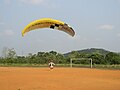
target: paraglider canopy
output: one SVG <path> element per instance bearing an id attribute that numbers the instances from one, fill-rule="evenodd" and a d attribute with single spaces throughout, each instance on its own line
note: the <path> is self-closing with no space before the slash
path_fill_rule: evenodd
<path id="1" fill-rule="evenodd" d="M 71 27 L 67 24 L 61 21 L 49 18 L 45 18 L 37 20 L 36 20 L 28 24 L 22 31 L 22 36 L 26 35 L 24 34 L 32 30 L 34 30 L 44 28 L 51 28 L 51 29 L 63 31 L 72 36 L 76 35 L 75 34 L 74 30 L 71 28 L 73 27 Z"/>

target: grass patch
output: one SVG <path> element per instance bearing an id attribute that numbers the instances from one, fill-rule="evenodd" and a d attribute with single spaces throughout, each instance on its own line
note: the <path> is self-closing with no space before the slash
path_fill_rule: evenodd
<path id="1" fill-rule="evenodd" d="M 106 69 L 118 69 L 119 70 L 120 69 L 120 65 L 93 65 L 93 68 L 97 68 Z"/>
<path id="2" fill-rule="evenodd" d="M 47 67 L 49 65 L 45 64 L 10 64 L 6 63 L 8 64 L 0 64 L 1 67 Z"/>
<path id="3" fill-rule="evenodd" d="M 5 64 L 0 64 L 0 67 L 48 67 L 48 64 L 27 64 L 29 63 L 25 64 L 15 64 L 7 63 Z M 96 64 L 92 66 L 93 68 L 102 69 L 115 69 L 120 70 L 120 65 L 106 65 Z M 90 65 L 88 64 L 72 64 L 72 67 L 83 68 L 90 68 Z M 55 67 L 70 67 L 70 64 L 56 64 Z"/>

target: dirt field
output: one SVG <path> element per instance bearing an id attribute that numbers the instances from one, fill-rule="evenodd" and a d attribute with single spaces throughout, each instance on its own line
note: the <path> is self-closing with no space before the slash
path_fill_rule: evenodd
<path id="1" fill-rule="evenodd" d="M 24 67 L 20 68 L 16 67 L 0 67 L 0 90 L 120 90 L 120 70 L 103 70 L 95 69 L 77 68 L 56 68 L 52 70 L 50 70 L 47 68 L 28 68 Z"/>

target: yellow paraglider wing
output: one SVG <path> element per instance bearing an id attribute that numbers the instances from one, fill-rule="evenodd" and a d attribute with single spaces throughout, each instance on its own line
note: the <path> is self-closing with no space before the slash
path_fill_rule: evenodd
<path id="1" fill-rule="evenodd" d="M 50 28 L 55 29 L 66 32 L 67 33 L 72 36 L 76 35 L 75 34 L 74 30 L 68 25 L 65 23 L 61 21 L 52 19 L 50 18 L 42 18 L 44 19 L 40 19 L 32 22 L 27 25 L 22 31 L 22 36 L 26 35 L 24 34 L 32 30 L 38 29 L 41 28 Z"/>

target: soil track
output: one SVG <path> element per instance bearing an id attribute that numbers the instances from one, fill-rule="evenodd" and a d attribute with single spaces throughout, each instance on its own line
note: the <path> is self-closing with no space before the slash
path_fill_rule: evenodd
<path id="1" fill-rule="evenodd" d="M 56 68 L 52 70 L 50 70 L 47 68 L 35 68 L 17 67 L 0 67 L 0 90 L 120 90 L 120 70 L 103 70 L 95 69 L 77 68 Z"/>

